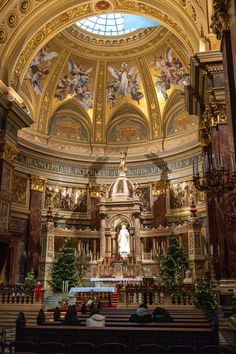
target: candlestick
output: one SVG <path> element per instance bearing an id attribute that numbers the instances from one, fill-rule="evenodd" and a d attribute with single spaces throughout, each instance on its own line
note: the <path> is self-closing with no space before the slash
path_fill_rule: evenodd
<path id="1" fill-rule="evenodd" d="M 211 243 L 210 248 L 210 255 L 213 256 L 213 245 Z"/>

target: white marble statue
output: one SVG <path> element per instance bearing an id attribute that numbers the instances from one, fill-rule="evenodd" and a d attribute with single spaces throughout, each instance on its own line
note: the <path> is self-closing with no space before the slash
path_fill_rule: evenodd
<path id="1" fill-rule="evenodd" d="M 129 232 L 124 224 L 123 224 L 121 229 L 119 233 L 118 239 L 119 249 L 119 254 L 123 257 L 125 258 L 126 257 L 130 254 L 130 237 Z"/>

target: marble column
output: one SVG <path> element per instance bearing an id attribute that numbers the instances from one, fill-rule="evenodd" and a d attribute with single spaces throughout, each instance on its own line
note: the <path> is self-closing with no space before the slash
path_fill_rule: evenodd
<path id="1" fill-rule="evenodd" d="M 12 193 L 12 181 L 13 171 L 15 167 L 15 163 L 19 150 L 17 140 L 17 134 L 20 129 L 30 126 L 33 122 L 29 116 L 21 108 L 19 96 L 11 89 L 11 93 L 8 87 L 1 82 L 0 93 L 0 127 L 1 125 L 0 134 L 0 244 L 3 251 L 0 257 L 5 261 L 2 261 L 1 269 L 3 269 L 4 264 L 11 264 L 11 269 L 8 276 L 5 280 L 14 283 L 16 280 L 19 254 L 15 254 L 17 259 L 12 263 L 10 257 L 11 253 L 9 252 L 13 238 L 9 228 L 9 227 Z"/>
<path id="2" fill-rule="evenodd" d="M 105 236 L 106 228 L 106 214 L 104 213 L 100 213 L 100 231 L 101 235 L 100 240 L 100 259 L 104 259 L 106 252 L 106 234 Z"/>
<path id="3" fill-rule="evenodd" d="M 140 214 L 139 212 L 135 212 L 133 213 L 134 221 L 134 234 L 135 240 L 134 257 L 137 259 L 135 260 L 140 260 Z"/>
<path id="4" fill-rule="evenodd" d="M 29 228 L 28 247 L 28 266 L 27 264 L 28 271 L 33 270 L 37 278 L 39 270 L 40 249 L 41 227 L 41 215 L 43 200 L 43 196 L 44 186 L 46 179 L 35 176 L 31 176 L 31 181 L 30 204 Z"/>

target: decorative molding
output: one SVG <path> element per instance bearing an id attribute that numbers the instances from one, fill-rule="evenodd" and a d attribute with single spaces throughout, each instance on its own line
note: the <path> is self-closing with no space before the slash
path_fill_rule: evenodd
<path id="1" fill-rule="evenodd" d="M 142 79 L 146 95 L 147 103 L 152 131 L 152 139 L 156 139 L 161 138 L 163 130 L 162 127 L 160 108 L 159 105 L 155 88 L 151 75 L 147 62 L 144 57 L 138 59 L 139 67 L 143 69 L 139 71 L 142 73 Z"/>
<path id="2" fill-rule="evenodd" d="M 104 61 L 100 61 L 98 69 L 97 90 L 95 97 L 94 108 L 94 140 L 97 144 L 98 143 L 104 142 L 105 138 L 105 131 L 104 126 L 106 109 L 105 105 L 106 99 L 105 89 L 106 89 L 104 84 L 106 76 L 106 65 Z"/>

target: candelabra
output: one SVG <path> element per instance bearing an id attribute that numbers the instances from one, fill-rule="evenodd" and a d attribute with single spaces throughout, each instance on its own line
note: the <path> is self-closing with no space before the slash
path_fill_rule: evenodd
<path id="1" fill-rule="evenodd" d="M 213 196 L 217 197 L 228 191 L 232 191 L 236 186 L 236 181 L 235 160 L 232 156 L 231 162 L 232 166 L 231 171 L 229 169 L 225 168 L 223 163 L 223 159 L 221 159 L 221 165 L 219 168 L 214 162 L 214 154 L 209 160 L 208 155 L 203 156 L 202 173 L 199 173 L 198 168 L 198 161 L 193 160 L 193 182 L 196 189 L 202 191 L 206 192 L 209 196 Z"/>

